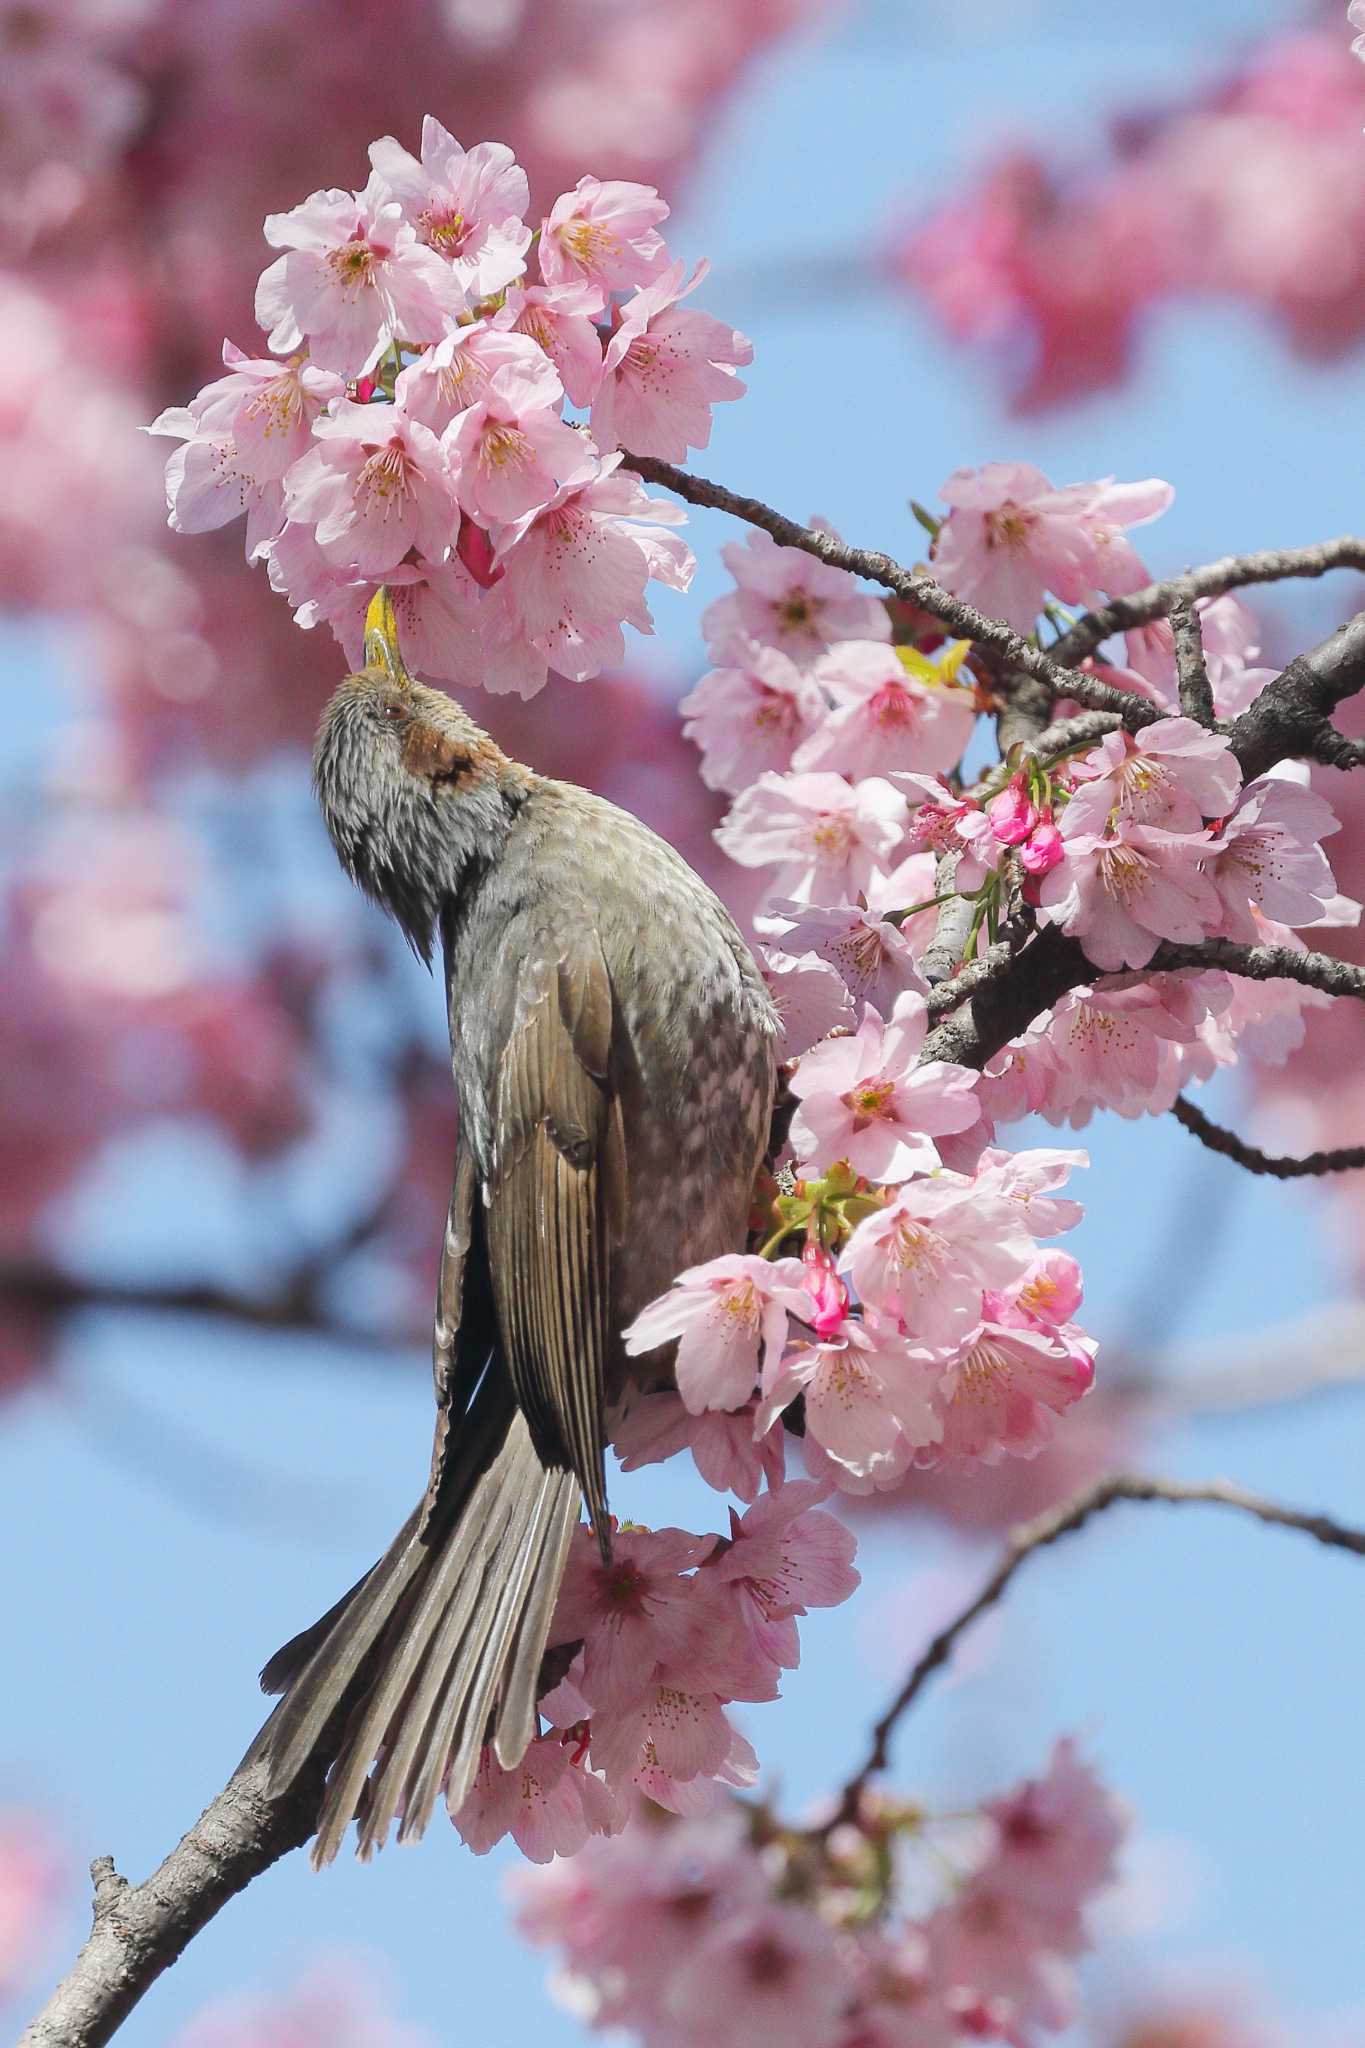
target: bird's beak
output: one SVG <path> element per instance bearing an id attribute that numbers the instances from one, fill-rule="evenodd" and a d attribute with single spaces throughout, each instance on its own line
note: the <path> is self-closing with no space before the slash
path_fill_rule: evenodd
<path id="1" fill-rule="evenodd" d="M 367 669 L 382 672 L 397 688 L 410 690 L 412 680 L 405 667 L 401 653 L 395 612 L 388 586 L 381 584 L 369 604 L 366 615 L 364 641 L 365 664 Z"/>

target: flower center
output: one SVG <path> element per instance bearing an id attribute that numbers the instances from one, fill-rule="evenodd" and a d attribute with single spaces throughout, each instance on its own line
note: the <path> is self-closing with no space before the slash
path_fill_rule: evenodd
<path id="1" fill-rule="evenodd" d="M 586 267 L 601 266 L 619 254 L 621 246 L 618 240 L 603 223 L 586 219 L 578 219 L 566 223 L 557 230 L 562 249 L 572 260 Z"/>
<path id="2" fill-rule="evenodd" d="M 326 263 L 340 287 L 345 297 L 354 298 L 364 290 L 374 288 L 375 276 L 376 252 L 362 235 L 327 253 Z"/>
<path id="3" fill-rule="evenodd" d="M 355 496 L 369 499 L 372 510 L 377 502 L 382 515 L 385 519 L 396 504 L 400 510 L 410 491 L 411 465 L 402 441 L 395 437 L 388 445 L 371 454 L 358 472 Z"/>
<path id="4" fill-rule="evenodd" d="M 1140 853 L 1120 842 L 1110 842 L 1101 849 L 1099 864 L 1100 877 L 1105 890 L 1126 909 L 1142 894 L 1147 882 L 1149 863 Z"/>
<path id="5" fill-rule="evenodd" d="M 480 442 L 479 461 L 485 471 L 523 470 L 532 462 L 532 451 L 526 437 L 513 423 L 493 423 L 486 427 Z"/>
<path id="6" fill-rule="evenodd" d="M 458 209 L 448 204 L 437 203 L 427 208 L 419 217 L 417 224 L 419 239 L 444 256 L 453 257 L 460 252 L 468 238 L 472 225 Z"/>
<path id="7" fill-rule="evenodd" d="M 1021 506 L 1011 499 L 1006 499 L 999 507 L 983 516 L 987 548 L 1003 547 L 1021 551 L 1028 546 L 1038 521 L 1036 514 Z"/>
<path id="8" fill-rule="evenodd" d="M 266 438 L 276 433 L 287 436 L 301 423 L 303 412 L 303 390 L 296 371 L 290 370 L 257 388 L 245 406 L 245 416 L 252 419 L 265 417 L 264 431 Z"/>
<path id="9" fill-rule="evenodd" d="M 797 589 L 775 604 L 774 611 L 778 624 L 790 631 L 798 632 L 810 629 L 814 624 L 815 608 L 809 594 Z"/>
<path id="10" fill-rule="evenodd" d="M 904 729 L 915 724 L 917 708 L 909 693 L 897 681 L 890 681 L 870 698 L 869 710 L 874 721 L 883 728 Z"/>
<path id="11" fill-rule="evenodd" d="M 891 1116 L 895 1096 L 895 1085 L 893 1081 L 880 1077 L 869 1081 L 848 1092 L 842 1099 L 853 1115 L 856 1129 L 865 1127 L 868 1123 Z"/>

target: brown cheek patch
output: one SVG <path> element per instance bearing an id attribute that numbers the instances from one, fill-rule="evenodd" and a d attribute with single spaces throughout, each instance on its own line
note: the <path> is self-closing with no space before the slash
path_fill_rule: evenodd
<path id="1" fill-rule="evenodd" d="M 414 720 L 409 725 L 404 738 L 402 757 L 404 767 L 413 774 L 429 780 L 449 782 L 459 787 L 472 780 L 479 767 L 479 753 L 468 746 L 422 721 Z"/>

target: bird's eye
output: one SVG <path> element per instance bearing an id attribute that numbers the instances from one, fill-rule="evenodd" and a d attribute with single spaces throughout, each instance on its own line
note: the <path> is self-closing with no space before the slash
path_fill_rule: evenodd
<path id="1" fill-rule="evenodd" d="M 400 701 L 394 698 L 379 699 L 378 708 L 381 716 L 387 721 L 397 723 L 405 717 L 407 707 Z"/>

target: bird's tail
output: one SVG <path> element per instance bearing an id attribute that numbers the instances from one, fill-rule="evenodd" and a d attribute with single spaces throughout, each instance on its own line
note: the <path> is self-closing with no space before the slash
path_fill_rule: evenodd
<path id="1" fill-rule="evenodd" d="M 288 1785 L 327 1740 L 335 1744 L 312 1855 L 315 1868 L 333 1860 L 352 1818 L 358 1819 L 361 1857 L 382 1845 L 396 1816 L 402 1841 L 424 1831 L 442 1789 L 453 1814 L 473 1784 L 486 1739 L 505 1768 L 515 1766 L 536 1734 L 540 1672 L 554 1607 L 580 1505 L 579 1483 L 571 1472 L 544 1466 L 505 1384 L 488 1375 L 465 1414 L 433 1508 L 417 1508 L 380 1561 L 335 1607 L 273 1657 L 260 1675 L 263 1690 L 285 1694 L 248 1753 L 248 1761 L 268 1758 L 272 1784 Z"/>

